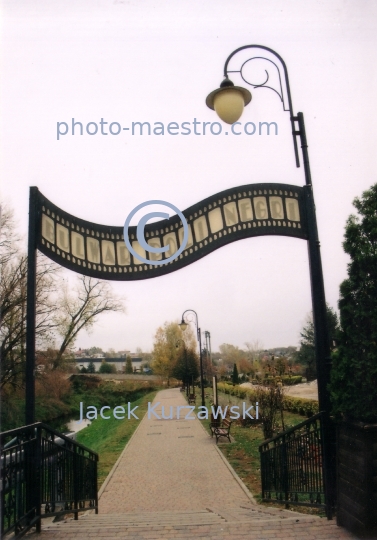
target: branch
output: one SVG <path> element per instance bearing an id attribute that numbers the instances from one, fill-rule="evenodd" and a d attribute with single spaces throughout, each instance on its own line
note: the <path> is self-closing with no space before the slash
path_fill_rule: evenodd
<path id="1" fill-rule="evenodd" d="M 56 360 L 56 366 L 60 363 L 66 350 L 75 340 L 82 329 L 91 327 L 96 322 L 97 318 L 101 313 L 108 312 L 124 312 L 124 306 L 122 300 L 114 296 L 108 284 L 94 279 L 83 276 L 81 277 L 77 292 L 77 298 L 68 295 L 67 291 L 64 291 L 61 301 L 61 314 L 58 323 L 63 340 L 60 347 Z"/>

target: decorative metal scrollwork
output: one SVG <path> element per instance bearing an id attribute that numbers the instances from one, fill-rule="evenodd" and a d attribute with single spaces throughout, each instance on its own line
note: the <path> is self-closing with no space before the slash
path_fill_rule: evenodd
<path id="1" fill-rule="evenodd" d="M 228 78 L 228 73 L 239 73 L 245 83 L 255 88 L 269 88 L 279 95 L 283 105 L 283 110 L 290 113 L 290 117 L 296 163 L 297 168 L 300 166 L 297 141 L 296 137 L 301 131 L 296 129 L 295 122 L 298 119 L 294 115 L 290 87 L 287 67 L 282 57 L 274 50 L 264 46 L 258 45 L 247 45 L 238 48 L 230 54 L 225 63 L 224 68 L 224 77 Z M 270 82 L 270 72 L 266 69 L 264 70 L 266 74 L 266 80 L 259 84 L 249 82 L 242 72 L 246 64 L 250 61 L 256 59 L 261 59 L 274 65 L 278 74 L 278 88 L 274 88 L 271 84 L 266 84 Z M 257 50 L 268 53 L 279 62 L 281 69 L 276 62 L 266 56 L 254 56 L 244 61 L 239 70 L 229 70 L 228 66 L 233 57 L 243 50 Z M 281 71 L 284 73 L 284 86 L 282 80 Z"/>
<path id="2" fill-rule="evenodd" d="M 284 96 L 282 81 L 281 75 L 279 67 L 275 62 L 270 59 L 266 57 L 260 56 L 256 56 L 246 60 L 241 66 L 240 70 L 228 70 L 227 73 L 239 73 L 243 81 L 254 88 L 267 88 L 275 92 L 279 97 L 283 105 L 283 109 L 286 113 L 290 111 L 289 104 L 287 108 L 285 103 Z M 264 68 L 264 71 L 266 78 L 264 82 L 258 84 L 254 83 L 247 79 L 244 73 L 244 69 L 247 64 L 254 60 L 263 60 L 272 64 L 276 69 L 278 76 L 279 85 L 279 89 L 274 88 L 273 86 L 267 85 L 270 79 L 270 74 L 268 70 Z"/>

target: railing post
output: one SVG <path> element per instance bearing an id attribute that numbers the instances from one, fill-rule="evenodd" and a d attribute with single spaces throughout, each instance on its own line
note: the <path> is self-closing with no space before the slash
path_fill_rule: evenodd
<path id="1" fill-rule="evenodd" d="M 78 463 L 79 459 L 78 452 L 79 448 L 75 445 L 74 444 L 73 465 L 73 472 L 72 470 L 73 475 L 74 497 L 74 510 L 76 510 L 74 513 L 74 520 L 78 520 L 78 512 L 79 486 L 79 468 Z"/>
<path id="2" fill-rule="evenodd" d="M 41 496 L 43 472 L 42 455 L 42 430 L 41 426 L 36 426 L 36 449 L 34 461 L 34 465 L 35 483 L 33 487 L 35 491 L 35 498 L 36 516 L 38 520 L 36 523 L 36 532 L 39 533 L 41 532 L 41 510 L 42 498 Z"/>
<path id="3" fill-rule="evenodd" d="M 95 514 L 98 514 L 98 469 L 98 459 L 95 455 L 94 457 L 95 465 L 95 497 L 96 495 L 95 502 Z"/>
<path id="4" fill-rule="evenodd" d="M 286 437 L 284 434 L 282 438 L 283 440 L 282 444 L 283 450 L 283 480 L 285 499 L 285 508 L 287 509 L 289 508 L 288 497 L 288 488 L 289 480 L 288 471 L 287 454 L 286 441 Z"/>
<path id="5" fill-rule="evenodd" d="M 266 498 L 265 497 L 265 473 L 266 475 L 265 469 L 264 450 L 264 445 L 260 445 L 259 447 L 260 459 L 261 466 L 260 470 L 261 474 L 261 483 L 262 495 L 262 499 Z"/>
<path id="6" fill-rule="evenodd" d="M 18 492 L 18 484 L 23 477 L 25 488 L 25 496 L 24 505 L 15 509 L 15 532 L 19 533 L 19 524 L 26 515 L 36 510 L 36 492 L 35 488 L 37 481 L 36 466 L 35 466 L 37 438 L 35 434 L 29 435 L 32 430 L 28 429 L 20 434 L 21 442 L 20 444 L 17 440 L 17 446 L 15 450 L 15 460 L 22 468 L 19 476 L 15 478 L 15 491 Z"/>

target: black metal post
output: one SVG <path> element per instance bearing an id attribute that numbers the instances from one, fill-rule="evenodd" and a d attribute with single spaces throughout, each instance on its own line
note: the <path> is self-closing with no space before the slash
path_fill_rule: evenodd
<path id="1" fill-rule="evenodd" d="M 36 503 L 36 517 L 38 517 L 38 520 L 36 524 L 36 532 L 39 533 L 41 532 L 41 521 L 42 513 L 41 509 L 42 505 L 42 493 L 41 491 L 42 483 L 42 430 L 41 425 L 36 428 L 36 451 L 33 456 L 34 466 L 35 482 L 32 486 L 32 490 L 34 491 Z"/>
<path id="2" fill-rule="evenodd" d="M 218 406 L 218 397 L 217 380 L 217 375 L 214 375 L 213 378 L 213 395 L 213 399 L 216 406 Z"/>
<path id="3" fill-rule="evenodd" d="M 227 59 L 224 66 L 224 76 L 227 80 L 229 73 L 241 73 L 246 62 L 243 63 L 241 69 L 228 71 L 228 65 L 233 56 L 243 49 L 261 49 L 273 54 L 280 62 L 284 72 L 288 104 L 288 108 L 285 107 L 283 89 L 280 81 L 280 97 L 283 103 L 283 110 L 289 111 L 296 161 L 296 165 L 300 167 L 297 145 L 297 136 L 300 137 L 305 173 L 306 208 L 308 228 L 308 246 L 315 341 L 315 349 L 318 383 L 319 405 L 323 420 L 322 424 L 323 448 L 323 469 L 326 505 L 326 515 L 330 520 L 332 516 L 332 510 L 335 504 L 335 469 L 336 461 L 335 430 L 331 424 L 330 414 L 331 408 L 330 396 L 328 388 L 330 381 L 331 361 L 328 330 L 327 325 L 327 314 L 320 249 L 309 161 L 308 150 L 303 113 L 294 115 L 287 67 L 281 56 L 273 50 L 267 47 L 258 45 L 245 45 L 232 52 Z M 260 85 L 254 85 L 244 79 L 246 83 L 257 88 L 271 88 L 264 83 Z M 273 63 L 278 70 L 280 80 L 280 71 L 277 65 L 268 58 L 264 60 Z M 296 122 L 298 122 L 299 130 L 296 130 Z M 262 58 L 260 55 L 252 58 Z"/>
<path id="4" fill-rule="evenodd" d="M 211 342 L 211 336 L 209 331 L 207 331 L 208 343 L 209 356 L 210 360 L 211 369 L 212 371 L 212 359 Z"/>
<path id="5" fill-rule="evenodd" d="M 207 381 L 209 379 L 208 378 L 213 376 L 212 356 L 211 349 L 211 339 L 209 330 L 204 332 L 205 336 L 205 341 L 206 347 L 205 345 L 206 351 L 206 360 L 207 358 L 206 365 L 206 371 L 207 369 L 206 377 Z"/>
<path id="6" fill-rule="evenodd" d="M 186 388 L 186 395 L 188 399 L 189 393 L 189 385 L 190 387 L 189 379 L 188 360 L 187 355 L 187 351 L 185 343 L 183 339 L 179 339 L 176 343 L 176 347 L 178 347 L 178 343 L 180 342 L 183 344 L 185 363 L 185 376 L 184 385 Z"/>
<path id="7" fill-rule="evenodd" d="M 73 468 L 74 482 L 73 486 L 74 494 L 74 510 L 76 510 L 74 513 L 74 520 L 78 520 L 79 498 L 80 489 L 79 488 L 80 475 L 79 466 L 80 465 L 79 460 L 78 448 L 75 446 L 73 449 Z"/>
<path id="8" fill-rule="evenodd" d="M 25 396 L 25 424 L 28 425 L 35 422 L 35 337 L 36 315 L 36 264 L 37 260 L 36 245 L 38 219 L 37 221 L 36 203 L 38 191 L 36 187 L 30 187 L 29 210 L 28 252 L 27 290 L 26 327 L 26 365 L 25 376 L 26 380 L 25 385 L 26 389 Z"/>
<path id="9" fill-rule="evenodd" d="M 287 450 L 286 439 L 285 435 L 283 435 L 282 440 L 282 445 L 280 446 L 282 454 L 283 474 L 283 484 L 282 489 L 284 490 L 285 500 L 286 501 L 285 508 L 289 510 L 289 503 L 286 502 L 289 500 L 289 480 L 288 461 Z"/>
<path id="10" fill-rule="evenodd" d="M 200 355 L 200 369 L 201 389 L 201 396 L 202 406 L 205 407 L 205 397 L 204 387 L 203 366 L 203 357 L 202 353 L 201 334 L 201 330 L 202 329 L 198 328 L 198 336 Z"/>
<path id="11" fill-rule="evenodd" d="M 323 465 L 324 481 L 326 497 L 326 515 L 330 520 L 335 502 L 335 477 L 336 461 L 335 430 L 330 418 L 331 405 L 328 387 L 330 381 L 331 363 L 330 346 L 327 321 L 327 313 L 323 275 L 314 199 L 313 193 L 306 135 L 303 113 L 297 113 L 297 119 L 300 131 L 296 132 L 300 137 L 305 174 L 306 205 L 308 228 L 308 249 L 310 272 L 313 318 L 315 337 L 315 349 L 317 373 L 319 404 L 319 410 L 323 412 L 323 448 L 324 454 Z"/>
<path id="12" fill-rule="evenodd" d="M 186 346 L 184 345 L 185 360 L 186 368 L 186 395 L 188 399 L 189 393 L 189 377 L 188 366 L 188 362 Z"/>
<path id="13" fill-rule="evenodd" d="M 204 392 L 203 375 L 203 360 L 202 353 L 201 334 L 201 330 L 198 323 L 198 317 L 197 312 L 191 309 L 188 309 L 183 312 L 182 317 L 182 321 L 181 325 L 183 322 L 186 328 L 187 323 L 185 323 L 184 318 L 185 313 L 190 312 L 194 313 L 196 320 L 197 334 L 197 338 L 199 343 L 200 365 L 200 369 L 201 389 L 201 395 L 202 405 L 204 408 L 205 404 L 205 396 Z"/>

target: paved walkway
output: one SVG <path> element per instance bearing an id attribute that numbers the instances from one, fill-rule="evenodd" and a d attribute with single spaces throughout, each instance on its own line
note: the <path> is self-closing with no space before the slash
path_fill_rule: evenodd
<path id="1" fill-rule="evenodd" d="M 188 410 L 183 409 L 177 419 L 177 406 L 187 406 L 187 400 L 177 388 L 158 392 L 153 404 L 160 403 L 155 410 L 159 417 L 164 409 L 164 416 L 172 416 L 172 419 L 156 419 L 152 413 L 149 420 L 147 414 L 141 422 L 129 445 L 125 449 L 114 472 L 101 494 L 99 504 L 99 513 L 143 511 L 164 511 L 201 510 L 213 506 L 236 507 L 250 503 L 250 499 L 225 464 L 212 439 L 204 430 L 198 420 L 184 420 Z"/>
<path id="2" fill-rule="evenodd" d="M 191 539 L 214 540 L 218 539 L 279 540 L 353 539 L 358 538 L 336 526 L 336 522 L 311 516 L 255 504 L 251 495 L 217 448 L 214 440 L 207 434 L 198 420 L 187 420 L 177 417 L 177 407 L 188 404 L 178 389 L 168 389 L 158 393 L 153 403 L 159 402 L 156 412 L 160 418 L 163 406 L 165 415 L 173 418 L 165 419 L 145 416 L 100 491 L 99 515 L 88 514 L 75 521 L 71 519 L 43 526 L 41 540 L 75 539 L 86 540 L 104 540 L 110 538 L 120 538 L 140 540 Z"/>

